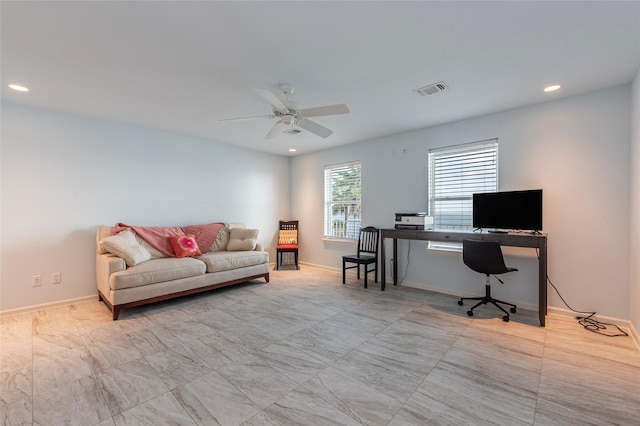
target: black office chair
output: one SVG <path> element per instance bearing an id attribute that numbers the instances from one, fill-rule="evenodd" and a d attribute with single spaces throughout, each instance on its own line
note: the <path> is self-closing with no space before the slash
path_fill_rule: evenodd
<path id="1" fill-rule="evenodd" d="M 367 288 L 368 281 L 367 280 L 368 273 L 375 272 L 375 281 L 377 284 L 378 274 L 378 242 L 379 230 L 374 227 L 360 228 L 357 249 L 357 255 L 343 256 L 343 262 L 342 281 L 345 285 L 346 273 L 347 269 L 357 268 L 357 278 L 360 279 L 360 265 L 364 265 L 364 288 Z M 357 265 L 346 267 L 347 263 L 354 263 Z M 374 269 L 369 269 L 368 265 L 374 264 Z"/>
<path id="2" fill-rule="evenodd" d="M 457 303 L 462 306 L 464 300 L 478 300 L 479 302 L 466 312 L 469 316 L 473 316 L 473 310 L 480 305 L 490 303 L 504 312 L 503 321 L 509 322 L 509 313 L 501 306 L 498 303 L 510 306 L 510 313 L 516 313 L 516 305 L 496 299 L 491 296 L 490 275 L 494 275 L 517 271 L 517 269 L 508 267 L 505 264 L 501 248 L 499 243 L 494 241 L 484 241 L 465 239 L 463 242 L 463 262 L 471 269 L 486 276 L 486 292 L 484 297 L 475 297 L 461 298 Z M 496 277 L 501 283 L 503 283 L 500 279 Z"/>

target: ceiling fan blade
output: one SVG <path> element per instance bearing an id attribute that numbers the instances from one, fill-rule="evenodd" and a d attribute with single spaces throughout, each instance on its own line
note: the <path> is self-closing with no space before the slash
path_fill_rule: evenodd
<path id="1" fill-rule="evenodd" d="M 268 90 L 262 89 L 255 89 L 256 92 L 265 100 L 277 111 L 283 113 L 287 113 L 288 109 L 283 103 L 275 94 Z"/>
<path id="2" fill-rule="evenodd" d="M 338 104 L 334 105 L 331 105 L 304 109 L 300 110 L 301 114 L 306 117 L 311 117 L 333 115 L 346 114 L 350 112 L 349 108 L 344 104 Z"/>
<path id="3" fill-rule="evenodd" d="M 270 130 L 265 137 L 265 139 L 269 139 L 277 137 L 287 126 L 286 124 L 281 121 L 277 121 Z"/>
<path id="4" fill-rule="evenodd" d="M 255 116 L 241 117 L 233 118 L 221 119 L 218 121 L 232 121 L 245 120 L 259 118 L 275 118 L 275 115 L 262 115 L 260 116 Z"/>
<path id="5" fill-rule="evenodd" d="M 314 122 L 306 118 L 302 118 L 294 123 L 301 128 L 319 136 L 323 138 L 329 137 L 333 132 L 333 131 Z"/>

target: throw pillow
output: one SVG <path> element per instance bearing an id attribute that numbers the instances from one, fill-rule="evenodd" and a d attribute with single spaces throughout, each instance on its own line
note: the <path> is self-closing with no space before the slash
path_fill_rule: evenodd
<path id="1" fill-rule="evenodd" d="M 279 239 L 278 244 L 298 244 L 297 239 L 297 230 L 280 230 L 279 233 Z"/>
<path id="2" fill-rule="evenodd" d="M 123 258 L 128 266 L 133 266 L 151 259 L 151 253 L 141 245 L 137 241 L 134 233 L 130 230 L 126 230 L 118 233 L 118 234 L 104 238 L 100 243 L 103 248 L 110 253 Z"/>
<path id="3" fill-rule="evenodd" d="M 225 224 L 218 234 L 215 241 L 212 245 L 209 251 L 212 252 L 224 251 L 226 250 L 230 235 L 230 230 L 234 228 L 245 228 L 245 225 L 241 222 L 233 222 Z"/>
<path id="4" fill-rule="evenodd" d="M 169 239 L 177 257 L 180 258 L 197 256 L 202 254 L 195 239 L 194 235 L 186 235 L 184 236 L 170 236 Z"/>
<path id="5" fill-rule="evenodd" d="M 259 230 L 257 229 L 233 228 L 230 231 L 229 241 L 227 245 L 227 251 L 254 251 L 257 243 L 257 238 Z"/>

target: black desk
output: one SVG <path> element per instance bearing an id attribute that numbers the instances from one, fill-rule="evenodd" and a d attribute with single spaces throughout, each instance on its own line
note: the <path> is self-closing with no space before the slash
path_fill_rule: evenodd
<path id="1" fill-rule="evenodd" d="M 461 242 L 467 238 L 496 241 L 504 246 L 525 247 L 538 249 L 538 256 L 539 268 L 538 272 L 539 294 L 539 317 L 540 325 L 544 327 L 547 310 L 547 288 L 546 284 L 547 270 L 547 234 L 504 233 L 506 234 L 497 233 L 425 230 L 409 230 L 381 229 L 381 290 L 384 291 L 386 284 L 386 275 L 385 238 L 393 238 L 393 259 L 397 259 L 397 239 L 420 240 L 443 242 Z M 393 275 L 394 285 L 397 285 L 397 261 L 393 262 Z"/>

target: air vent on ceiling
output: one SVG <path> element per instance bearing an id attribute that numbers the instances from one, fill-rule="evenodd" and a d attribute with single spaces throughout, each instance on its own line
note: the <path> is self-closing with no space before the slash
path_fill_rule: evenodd
<path id="1" fill-rule="evenodd" d="M 412 91 L 417 92 L 418 95 L 423 96 L 431 95 L 437 93 L 446 89 L 448 89 L 448 87 L 443 81 L 436 83 L 420 88 L 414 90 Z"/>
<path id="2" fill-rule="evenodd" d="M 283 133 L 291 135 L 295 135 L 296 134 L 301 133 L 301 131 L 293 128 L 283 131 Z"/>

